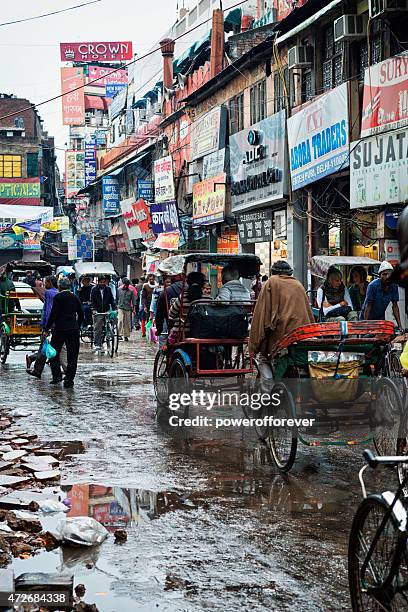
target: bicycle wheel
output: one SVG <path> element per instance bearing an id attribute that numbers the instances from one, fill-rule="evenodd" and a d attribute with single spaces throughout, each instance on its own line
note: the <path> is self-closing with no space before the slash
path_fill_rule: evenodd
<path id="1" fill-rule="evenodd" d="M 156 354 L 154 363 L 153 374 L 153 383 L 156 400 L 159 405 L 165 405 L 168 399 L 168 381 L 167 360 L 167 356 L 165 352 L 160 349 Z"/>
<path id="2" fill-rule="evenodd" d="M 119 333 L 117 321 L 113 321 L 112 323 L 113 337 L 114 352 L 116 355 L 118 351 L 119 341 Z"/>
<path id="3" fill-rule="evenodd" d="M 398 434 L 396 454 L 398 456 L 403 456 L 408 454 L 408 397 L 405 401 L 401 420 L 400 425 L 400 429 Z M 402 484 L 408 475 L 408 465 L 400 463 L 397 468 L 398 480 L 400 485 Z M 408 497 L 408 482 L 404 487 L 403 491 L 405 497 Z"/>
<path id="4" fill-rule="evenodd" d="M 292 468 L 296 457 L 297 447 L 297 431 L 296 427 L 280 426 L 275 426 L 272 424 L 269 428 L 265 440 L 270 450 L 273 461 L 280 471 L 287 472 Z M 278 383 L 274 385 L 271 395 L 277 394 L 280 398 L 279 406 L 273 407 L 273 414 L 274 420 L 291 419 L 295 418 L 296 414 L 295 404 L 291 393 L 283 383 Z"/>
<path id="5" fill-rule="evenodd" d="M 389 354 L 388 358 L 386 375 L 393 380 L 396 384 L 403 398 L 405 398 L 408 390 L 408 380 L 403 374 L 403 369 L 401 364 L 400 359 L 401 352 L 395 349 L 392 349 Z"/>
<path id="6" fill-rule="evenodd" d="M 107 351 L 112 359 L 115 351 L 114 338 L 114 334 L 113 325 L 112 321 L 108 321 L 106 322 L 105 333 L 105 339 L 107 347 Z"/>
<path id="7" fill-rule="evenodd" d="M 393 581 L 392 577 L 393 569 L 399 561 L 396 556 L 398 552 L 397 547 L 400 535 L 398 528 L 398 523 L 394 515 L 390 516 L 377 542 L 363 576 L 362 569 L 367 554 L 388 507 L 384 500 L 378 495 L 372 495 L 362 501 L 354 517 L 349 539 L 348 562 L 349 587 L 353 612 L 380 612 L 384 610 L 394 611 L 406 609 L 401 607 L 402 600 L 395 593 L 395 586 L 400 580 L 398 571 Z M 378 587 L 384 586 L 383 593 Z"/>
<path id="8" fill-rule="evenodd" d="M 375 392 L 375 402 L 372 406 L 373 416 L 373 441 L 377 454 L 387 456 L 396 454 L 398 437 L 400 432 L 402 415 L 403 411 L 402 404 L 402 398 L 397 386 L 393 380 L 384 378 L 379 380 Z"/>
<path id="9" fill-rule="evenodd" d="M 80 338 L 83 343 L 88 344 L 92 344 L 93 342 L 93 329 L 92 327 L 88 327 L 86 328 L 82 328 L 80 331 Z"/>

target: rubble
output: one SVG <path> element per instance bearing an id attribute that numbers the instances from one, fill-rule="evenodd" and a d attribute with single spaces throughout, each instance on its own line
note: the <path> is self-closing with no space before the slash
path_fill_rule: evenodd
<path id="1" fill-rule="evenodd" d="M 115 543 L 120 544 L 125 543 L 127 540 L 127 531 L 124 529 L 117 529 L 114 531 Z"/>

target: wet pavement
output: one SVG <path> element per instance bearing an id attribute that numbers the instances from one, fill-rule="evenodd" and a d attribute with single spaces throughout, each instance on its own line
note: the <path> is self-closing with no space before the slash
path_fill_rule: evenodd
<path id="1" fill-rule="evenodd" d="M 23 353 L 13 354 L 1 371 L 0 405 L 30 411 L 32 415 L 18 420 L 24 428 L 38 434 L 45 444 L 72 440 L 72 453 L 61 466 L 62 480 L 61 498 L 70 497 L 72 504 L 70 516 L 89 514 L 113 531 L 117 527 L 128 529 L 128 538 L 125 544 L 115 544 L 112 535 L 100 548 L 84 550 L 66 548 L 40 554 L 30 559 L 13 561 L 15 572 L 45 571 L 75 574 L 75 584 L 82 583 L 87 587 L 85 601 L 96 604 L 99 611 L 114 612 L 165 610 L 298 610 L 307 612 L 349 609 L 347 578 L 347 541 L 352 517 L 361 496 L 358 481 L 358 470 L 362 463 L 361 448 L 299 449 L 297 461 L 289 477 L 282 476 L 269 464 L 264 450 L 249 432 L 237 432 L 229 439 L 176 438 L 169 429 L 157 423 L 151 376 L 155 351 L 138 338 L 126 345 L 121 343 L 118 357 L 95 356 L 83 347 L 75 389 L 69 390 L 50 386 L 48 368 L 40 382 L 26 375 Z"/>

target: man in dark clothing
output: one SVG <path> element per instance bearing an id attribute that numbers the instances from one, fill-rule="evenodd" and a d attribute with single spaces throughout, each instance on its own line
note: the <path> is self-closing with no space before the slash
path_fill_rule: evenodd
<path id="1" fill-rule="evenodd" d="M 91 303 L 93 311 L 94 339 L 94 351 L 100 351 L 102 347 L 104 325 L 105 321 L 106 315 L 111 309 L 116 311 L 116 303 L 113 296 L 111 288 L 108 285 L 108 279 L 105 277 L 100 277 L 96 286 L 92 288 L 91 295 Z"/>
<path id="2" fill-rule="evenodd" d="M 23 282 L 33 287 L 35 286 L 35 278 L 32 271 L 30 270 L 28 270 L 24 279 L 23 278 Z"/>
<path id="3" fill-rule="evenodd" d="M 52 329 L 52 335 L 51 344 L 57 353 L 56 357 L 50 360 L 50 365 L 52 373 L 52 377 L 51 384 L 56 384 L 62 381 L 60 360 L 59 358 L 61 350 L 64 344 L 66 345 L 67 357 L 67 367 L 64 382 L 64 388 L 72 388 L 74 385 L 74 379 L 76 374 L 80 343 L 80 330 L 83 320 L 83 312 L 81 304 L 78 298 L 70 290 L 70 280 L 62 278 L 58 284 L 59 293 L 54 297 L 51 312 L 46 325 L 46 331 L 48 332 Z"/>
<path id="4" fill-rule="evenodd" d="M 82 278 L 82 283 L 78 291 L 78 296 L 81 302 L 83 308 L 84 314 L 84 325 L 92 325 L 92 316 L 90 302 L 91 304 L 91 292 L 94 285 L 91 283 L 91 279 L 86 276 Z"/>
<path id="5" fill-rule="evenodd" d="M 171 306 L 171 302 L 180 296 L 183 288 L 183 280 L 175 280 L 180 277 L 172 277 L 173 282 L 172 285 L 163 291 L 158 298 L 155 318 L 157 335 L 168 331 L 168 312 Z"/>

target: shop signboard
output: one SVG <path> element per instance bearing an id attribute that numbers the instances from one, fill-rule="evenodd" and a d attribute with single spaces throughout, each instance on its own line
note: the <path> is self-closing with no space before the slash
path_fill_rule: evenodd
<path id="1" fill-rule="evenodd" d="M 88 136 L 85 140 L 84 163 L 84 177 L 85 187 L 94 181 L 95 181 L 97 173 L 97 165 L 96 144 L 96 140 L 95 136 Z"/>
<path id="2" fill-rule="evenodd" d="M 61 69 L 62 115 L 63 125 L 77 126 L 81 126 L 85 125 L 85 108 L 84 85 L 84 75 L 83 68 L 79 67 L 66 67 Z"/>
<path id="3" fill-rule="evenodd" d="M 69 199 L 75 197 L 80 189 L 84 188 L 85 184 L 85 166 L 84 151 L 68 150 L 65 154 L 65 177 L 66 185 L 65 189 L 67 198 Z"/>
<path id="4" fill-rule="evenodd" d="M 287 186 L 285 134 L 285 111 L 283 110 L 230 137 L 230 163 L 232 208 L 234 212 L 279 202 L 283 200 L 287 191 Z"/>
<path id="5" fill-rule="evenodd" d="M 398 129 L 408 125 L 408 52 L 400 55 L 391 57 L 386 60 L 373 65 L 366 69 L 364 81 L 363 103 L 361 133 L 362 137 L 373 135 L 377 133 L 393 129 Z"/>
<path id="6" fill-rule="evenodd" d="M 93 81 L 91 82 L 92 87 L 106 87 L 107 84 L 128 84 L 128 77 L 127 70 L 121 69 L 116 70 L 111 67 L 94 66 L 90 65 L 88 68 L 88 75 L 89 81 Z"/>
<path id="7" fill-rule="evenodd" d="M 277 0 L 278 18 L 278 22 L 286 18 L 295 8 L 297 9 L 306 4 L 307 0 L 296 0 L 295 2 L 292 0 Z"/>
<path id="8" fill-rule="evenodd" d="M 348 84 L 345 83 L 323 95 L 288 119 L 287 123 L 288 131 L 288 140 L 290 155 L 290 168 L 293 191 L 301 188 L 349 166 L 349 131 L 348 108 Z"/>
<path id="9" fill-rule="evenodd" d="M 139 226 L 135 217 L 132 205 L 136 202 L 134 198 L 128 198 L 120 201 L 120 206 L 127 233 L 130 240 L 138 240 L 142 238 L 142 234 Z"/>
<path id="10" fill-rule="evenodd" d="M 119 215 L 121 211 L 120 202 L 120 188 L 118 179 L 114 177 L 108 176 L 104 176 L 102 179 L 102 194 L 103 210 L 105 217 L 115 216 Z"/>
<path id="11" fill-rule="evenodd" d="M 377 135 L 361 140 L 352 143 L 351 148 L 350 171 L 350 207 L 354 209 L 400 203 L 408 200 L 408 128 L 397 131 L 381 133 Z"/>
<path id="12" fill-rule="evenodd" d="M 39 234 L 29 232 L 29 233 L 25 234 L 23 238 L 23 251 L 36 252 L 40 252 L 41 250 L 41 243 Z"/>
<path id="13" fill-rule="evenodd" d="M 217 238 L 217 253 L 226 254 L 238 254 L 239 251 L 238 234 L 236 231 L 229 228 L 225 228 L 222 233 L 221 237 Z"/>
<path id="14" fill-rule="evenodd" d="M 92 259 L 93 257 L 94 245 L 94 241 L 92 236 L 88 234 L 76 234 L 76 246 L 77 258 L 85 260 L 86 259 Z"/>
<path id="15" fill-rule="evenodd" d="M 62 62 L 110 62 L 128 60 L 132 59 L 132 41 L 121 41 L 119 42 L 78 42 L 60 43 L 60 57 Z"/>
<path id="16" fill-rule="evenodd" d="M 0 233 L 0 250 L 21 249 L 23 240 L 23 234 L 17 235 L 13 233 Z"/>
<path id="17" fill-rule="evenodd" d="M 106 129 L 99 129 L 95 131 L 95 133 L 97 146 L 103 146 L 103 148 L 106 144 L 106 135 L 108 130 Z"/>
<path id="18" fill-rule="evenodd" d="M 154 181 L 150 180 L 138 180 L 137 187 L 137 195 L 138 199 L 143 198 L 147 202 L 154 202 Z"/>
<path id="19" fill-rule="evenodd" d="M 205 156 L 203 159 L 203 172 L 202 179 L 205 180 L 221 174 L 225 171 L 225 148 Z"/>
<path id="20" fill-rule="evenodd" d="M 109 98 L 113 98 L 124 89 L 128 88 L 126 83 L 106 83 L 105 88 L 105 96 Z"/>
<path id="21" fill-rule="evenodd" d="M 227 111 L 225 107 L 217 106 L 210 111 L 192 123 L 190 127 L 190 160 L 194 160 L 214 152 L 225 146 L 226 123 Z"/>
<path id="22" fill-rule="evenodd" d="M 61 240 L 62 242 L 66 242 L 72 237 L 72 233 L 70 228 L 69 217 L 67 216 L 63 216 L 60 218 L 61 222 Z"/>
<path id="23" fill-rule="evenodd" d="M 40 178 L 0 178 L 0 204 L 14 205 L 29 205 L 31 206 L 40 204 L 41 191 L 40 188 Z"/>
<path id="24" fill-rule="evenodd" d="M 152 222 L 152 230 L 154 234 L 158 234 L 179 231 L 179 224 L 177 206 L 175 200 L 161 203 L 152 203 L 150 206 L 150 211 Z"/>
<path id="25" fill-rule="evenodd" d="M 179 246 L 180 236 L 180 232 L 170 232 L 168 233 L 160 234 L 157 238 L 152 247 L 164 250 L 177 250 Z"/>
<path id="26" fill-rule="evenodd" d="M 67 243 L 68 254 L 68 258 L 71 262 L 77 259 L 77 247 L 76 236 L 74 237 L 69 239 Z"/>
<path id="27" fill-rule="evenodd" d="M 149 240 L 153 238 L 153 233 L 151 229 L 151 224 L 152 222 L 149 209 L 145 201 L 141 198 L 132 204 L 133 214 L 141 232 L 141 236 L 144 241 Z"/>
<path id="28" fill-rule="evenodd" d="M 125 108 L 127 99 L 127 85 L 122 90 L 117 93 L 113 99 L 109 107 L 109 117 L 110 121 L 116 118 L 122 111 Z"/>
<path id="29" fill-rule="evenodd" d="M 170 155 L 159 159 L 154 162 L 154 171 L 155 193 L 155 202 L 159 203 L 176 199 L 175 198 L 174 182 L 173 173 L 173 165 L 172 158 Z"/>
<path id="30" fill-rule="evenodd" d="M 385 239 L 384 242 L 384 259 L 390 263 L 395 266 L 399 263 L 400 259 L 400 253 L 399 244 L 398 240 L 392 239 Z"/>
<path id="31" fill-rule="evenodd" d="M 253 211 L 241 213 L 237 217 L 238 230 L 241 244 L 248 244 L 262 242 L 271 242 L 273 239 L 273 213 L 271 209 L 261 209 Z"/>
<path id="32" fill-rule="evenodd" d="M 226 175 L 223 173 L 218 176 L 196 183 L 193 187 L 193 227 L 215 224 L 223 221 L 225 214 L 226 188 Z"/>

